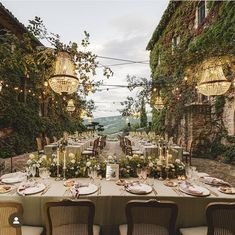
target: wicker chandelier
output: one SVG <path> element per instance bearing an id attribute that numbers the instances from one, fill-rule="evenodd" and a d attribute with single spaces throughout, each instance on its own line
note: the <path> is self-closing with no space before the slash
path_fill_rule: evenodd
<path id="1" fill-rule="evenodd" d="M 67 111 L 70 112 L 74 112 L 76 108 L 74 104 L 74 100 L 72 99 L 71 98 L 68 102 L 67 107 Z"/>
<path id="2" fill-rule="evenodd" d="M 72 60 L 71 57 L 68 52 L 63 51 L 58 53 L 55 64 L 55 71 L 54 75 L 51 76 L 48 81 L 50 86 L 53 91 L 59 94 L 71 94 L 77 91 L 79 83 L 75 70 L 75 64 Z"/>
<path id="3" fill-rule="evenodd" d="M 202 70 L 200 74 L 199 75 L 199 82 L 197 86 L 198 90 L 198 92 L 206 96 L 215 96 L 222 95 L 227 92 L 231 85 L 231 82 L 227 80 L 224 74 L 221 62 L 217 63 L 213 60 L 209 60 L 211 61 L 207 61 L 203 62 L 202 66 Z"/>

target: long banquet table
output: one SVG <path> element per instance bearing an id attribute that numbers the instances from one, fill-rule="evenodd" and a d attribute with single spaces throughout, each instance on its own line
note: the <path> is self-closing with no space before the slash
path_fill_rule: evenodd
<path id="1" fill-rule="evenodd" d="M 126 223 L 125 212 L 125 206 L 128 201 L 134 199 L 146 199 L 155 198 L 158 200 L 170 200 L 176 202 L 179 208 L 179 212 L 177 222 L 177 227 L 183 227 L 205 225 L 206 221 L 205 216 L 205 208 L 208 203 L 219 201 L 235 201 L 235 195 L 230 195 L 221 193 L 215 188 L 208 185 L 206 187 L 214 192 L 218 193 L 218 197 L 212 194 L 207 197 L 195 197 L 184 194 L 180 195 L 177 193 L 170 187 L 164 186 L 163 181 L 155 180 L 154 187 L 158 193 L 157 197 L 153 192 L 147 195 L 135 195 L 121 190 L 122 186 L 116 185 L 114 181 L 107 181 L 104 179 L 100 181 L 101 187 L 101 194 L 96 193 L 80 197 L 92 200 L 95 204 L 96 211 L 95 218 L 95 223 L 100 225 L 102 229 L 102 235 L 118 235 L 118 225 L 121 224 Z M 16 193 L 0 194 L 0 200 L 12 200 L 22 202 L 24 209 L 24 223 L 31 225 L 45 225 L 44 216 L 44 206 L 45 202 L 65 199 L 69 197 L 66 192 L 66 188 L 63 184 L 63 181 L 55 181 L 54 179 L 50 179 L 49 181 L 51 185 L 45 194 L 41 195 L 41 193 L 33 195 L 24 196 L 20 196 Z M 89 182 L 88 178 L 82 178 L 78 180 L 83 183 Z"/>
<path id="2" fill-rule="evenodd" d="M 139 140 L 139 139 L 127 137 L 131 140 L 133 146 L 138 148 L 143 153 L 145 157 L 151 156 L 152 157 L 159 157 L 159 148 L 156 144 L 148 143 L 147 143 L 144 141 Z M 175 145 L 172 145 L 170 148 L 169 153 L 172 154 L 173 159 L 182 159 L 183 152 L 183 148 L 179 146 Z"/>
<path id="3" fill-rule="evenodd" d="M 87 148 L 91 146 L 94 140 L 95 139 L 87 139 L 89 140 L 84 140 L 77 142 L 70 143 L 67 147 L 66 145 L 66 150 L 67 154 L 72 153 L 78 156 L 80 156 L 83 151 Z M 57 144 L 53 143 L 45 146 L 44 147 L 44 151 L 46 155 L 51 156 L 52 153 L 56 151 Z"/>

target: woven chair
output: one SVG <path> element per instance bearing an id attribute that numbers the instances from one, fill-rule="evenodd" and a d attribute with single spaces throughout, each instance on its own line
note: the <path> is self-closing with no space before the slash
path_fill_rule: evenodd
<path id="1" fill-rule="evenodd" d="M 55 136 L 53 136 L 53 141 L 54 143 L 58 141 L 57 137 Z"/>
<path id="2" fill-rule="evenodd" d="M 47 202 L 45 205 L 45 213 L 46 221 L 47 235 L 99 235 L 100 229 L 99 225 L 93 225 L 94 218 L 95 212 L 95 207 L 93 203 L 89 200 L 84 200 L 70 201 L 66 201 L 54 202 Z"/>
<path id="3" fill-rule="evenodd" d="M 233 203 L 210 203 L 207 208 L 206 212 L 208 227 L 208 235 L 234 235 L 235 233 L 235 224 L 234 220 L 235 216 L 235 202 Z"/>
<path id="4" fill-rule="evenodd" d="M 37 137 L 36 139 L 37 149 L 39 154 L 45 153 L 44 152 L 43 145 L 41 137 Z"/>
<path id="5" fill-rule="evenodd" d="M 190 166 L 191 165 L 192 151 L 193 140 L 192 142 L 191 138 L 187 143 L 186 148 L 183 150 L 182 161 L 188 164 L 188 162 Z"/>
<path id="6" fill-rule="evenodd" d="M 45 141 L 46 145 L 49 145 L 51 142 L 49 137 L 45 136 Z"/>
<path id="7" fill-rule="evenodd" d="M 0 204 L 0 235 L 39 235 L 43 234 L 43 227 L 25 226 L 21 226 L 16 228 L 12 227 L 9 223 L 9 218 L 12 214 L 17 213 L 23 215 L 23 208 L 21 204 L 16 202 L 11 202 L 1 201 Z"/>
<path id="8" fill-rule="evenodd" d="M 99 153 L 99 146 L 98 148 L 99 142 L 99 138 L 97 138 L 94 142 L 92 147 L 90 148 L 88 148 L 82 152 L 83 157 L 84 156 L 89 156 L 87 157 L 92 156 L 97 156 Z"/>
<path id="9" fill-rule="evenodd" d="M 127 203 L 126 208 L 127 225 L 120 225 L 119 228 L 120 235 L 143 235 L 147 234 L 156 235 L 175 235 L 175 225 L 178 211 L 178 207 L 174 202 L 166 201 L 158 201 L 154 199 L 146 200 L 133 200 Z"/>
<path id="10" fill-rule="evenodd" d="M 185 228 L 181 228 L 180 230 L 180 234 L 183 235 L 234 235 L 235 233 L 235 225 L 234 221 L 235 215 L 235 203 L 219 203 L 215 202 L 217 203 L 211 203 L 207 206 L 206 210 L 206 214 L 208 227 L 206 226 L 197 227 Z"/>

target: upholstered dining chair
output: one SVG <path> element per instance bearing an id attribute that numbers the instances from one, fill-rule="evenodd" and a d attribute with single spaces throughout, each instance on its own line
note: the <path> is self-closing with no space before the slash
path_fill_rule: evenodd
<path id="1" fill-rule="evenodd" d="M 128 202 L 126 206 L 127 225 L 120 225 L 119 228 L 120 235 L 145 235 L 149 234 L 154 235 L 175 235 L 175 225 L 178 212 L 178 208 L 176 203 L 169 201 L 158 201 L 154 199 L 148 200 L 133 200 Z"/>
<path id="2" fill-rule="evenodd" d="M 16 228 L 12 227 L 9 223 L 9 218 L 12 214 L 16 213 L 22 215 L 23 217 L 23 208 L 21 204 L 17 202 L 9 201 L 1 201 L 0 204 L 0 235 L 39 235 L 43 234 L 43 227 L 25 226 L 21 226 Z"/>
<path id="3" fill-rule="evenodd" d="M 206 211 L 207 223 L 208 227 L 206 226 L 197 227 L 185 228 L 181 228 L 180 230 L 180 234 L 183 235 L 234 235 L 235 233 L 235 225 L 234 221 L 235 215 L 235 203 L 219 202 L 214 202 L 216 203 L 211 203 L 207 205 Z"/>
<path id="4" fill-rule="evenodd" d="M 45 203 L 45 211 L 46 223 L 47 235 L 99 235 L 100 231 L 100 227 L 97 225 L 93 225 L 94 218 L 95 212 L 95 207 L 93 203 L 89 200 L 82 200 L 72 201 L 66 200 L 68 201 L 50 202 Z"/>

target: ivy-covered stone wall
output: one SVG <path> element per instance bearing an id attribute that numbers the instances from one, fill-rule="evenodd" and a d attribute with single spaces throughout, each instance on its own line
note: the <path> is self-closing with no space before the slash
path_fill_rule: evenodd
<path id="1" fill-rule="evenodd" d="M 228 80 L 234 79 L 235 65 L 235 2 L 231 1 L 206 1 L 207 13 L 205 20 L 196 27 L 198 1 L 171 1 L 147 46 L 150 51 L 150 63 L 153 82 L 159 86 L 161 90 L 161 95 L 164 101 L 165 107 L 161 112 L 153 111 L 153 125 L 156 131 L 162 134 L 167 134 L 175 137 L 175 141 L 182 132 L 182 122 L 186 131 L 191 132 L 185 126 L 185 122 L 187 118 L 186 106 L 195 102 L 204 104 L 208 99 L 199 95 L 196 88 L 197 84 L 194 74 L 198 68 L 198 64 L 207 59 L 214 57 L 222 58 L 227 57 L 230 59 L 230 64 L 226 74 Z M 207 119 L 207 115 L 202 116 L 203 120 L 201 127 L 199 122 L 197 127 L 192 127 L 192 129 L 197 129 L 197 134 L 196 139 L 203 135 L 198 130 L 199 127 L 205 138 L 206 134 L 209 137 L 198 143 L 205 142 L 212 142 L 213 136 L 215 132 L 219 132 L 217 127 L 218 119 L 211 113 L 211 119 Z M 186 143 L 190 137 L 190 133 L 184 133 Z M 209 103 L 213 105 L 216 99 L 211 99 Z M 205 132 L 210 132 L 210 136 Z M 232 87 L 228 93 L 231 92 Z M 211 110 L 214 110 L 212 106 Z"/>

